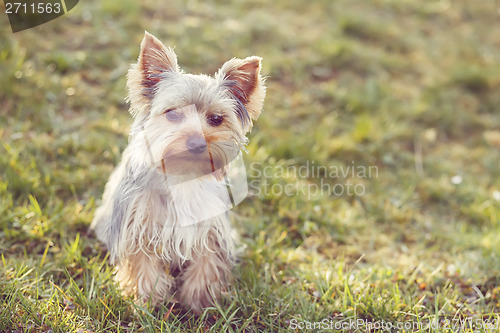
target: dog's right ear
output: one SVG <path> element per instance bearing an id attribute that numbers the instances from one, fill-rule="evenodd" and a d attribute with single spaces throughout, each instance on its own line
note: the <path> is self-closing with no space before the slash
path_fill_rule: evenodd
<path id="1" fill-rule="evenodd" d="M 141 49 L 137 65 L 141 70 L 143 78 L 142 84 L 146 87 L 150 87 L 155 85 L 159 82 L 161 73 L 171 71 L 178 71 L 177 58 L 172 49 L 166 47 L 155 37 L 146 31 L 143 39 L 141 43 Z"/>
<path id="2" fill-rule="evenodd" d="M 157 84 L 161 79 L 161 74 L 169 72 L 179 72 L 176 55 L 173 50 L 164 46 L 162 42 L 152 35 L 145 31 L 144 37 L 141 43 L 140 55 L 136 64 L 132 65 L 128 73 L 127 81 L 127 85 L 129 92 L 129 97 L 132 107 L 132 112 L 134 115 L 141 111 L 136 108 L 141 109 L 147 107 L 154 95 Z"/>

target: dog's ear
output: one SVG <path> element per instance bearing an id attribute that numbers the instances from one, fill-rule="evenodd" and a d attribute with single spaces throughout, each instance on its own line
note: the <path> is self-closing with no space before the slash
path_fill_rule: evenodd
<path id="1" fill-rule="evenodd" d="M 179 71 L 177 63 L 177 57 L 173 50 L 164 46 L 161 41 L 146 31 L 143 39 L 141 43 L 141 49 L 138 61 L 138 65 L 142 72 L 143 76 L 143 85 L 155 85 L 159 80 L 159 73 L 171 71 Z"/>
<path id="2" fill-rule="evenodd" d="M 173 50 L 164 46 L 162 42 L 152 35 L 145 31 L 144 37 L 141 43 L 140 55 L 136 64 L 132 65 L 128 73 L 127 84 L 129 92 L 129 98 L 133 107 L 143 108 L 145 103 L 148 105 L 154 95 L 156 86 L 160 80 L 163 73 L 170 72 L 179 72 L 176 55 Z M 140 110 L 134 110 L 135 115 Z"/>
<path id="3" fill-rule="evenodd" d="M 235 58 L 228 61 L 222 66 L 216 76 L 230 91 L 245 107 L 251 119 L 256 120 L 259 116 L 261 112 L 265 96 L 266 90 L 264 80 L 260 75 L 261 67 L 261 57 L 253 56 L 242 59 L 237 59 Z"/>

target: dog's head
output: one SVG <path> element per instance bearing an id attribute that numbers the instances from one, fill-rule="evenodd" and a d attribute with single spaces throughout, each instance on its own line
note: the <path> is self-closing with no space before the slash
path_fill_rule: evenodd
<path id="1" fill-rule="evenodd" d="M 131 144 L 148 153 L 145 157 L 151 160 L 162 172 L 175 175 L 190 173 L 204 175 L 220 169 L 232 161 L 246 142 L 245 134 L 252 129 L 253 122 L 261 113 L 266 90 L 263 79 L 260 74 L 261 66 L 261 58 L 254 56 L 243 59 L 231 59 L 224 64 L 214 76 L 185 74 L 179 69 L 176 55 L 173 50 L 164 46 L 157 38 L 146 32 L 142 42 L 138 62 L 129 69 L 127 84 L 131 106 L 130 110 L 135 119 L 131 134 Z"/>

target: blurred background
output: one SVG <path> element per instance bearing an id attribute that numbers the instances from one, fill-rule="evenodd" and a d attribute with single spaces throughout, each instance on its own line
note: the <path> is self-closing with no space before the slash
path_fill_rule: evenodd
<path id="1" fill-rule="evenodd" d="M 500 225 L 500 34 L 498 1 L 345 0 L 233 1 L 134 1 L 86 0 L 61 18 L 13 35 L 3 6 L 0 15 L 0 250 L 3 259 L 0 265 L 0 330 L 132 330 L 147 324 L 153 330 L 169 330 L 181 324 L 196 328 L 260 331 L 286 329 L 292 319 L 303 321 L 362 319 L 370 320 L 432 320 L 444 316 L 499 321 Z M 200 319 L 166 307 L 151 316 L 130 311 L 131 300 L 122 300 L 113 285 L 104 247 L 87 230 L 109 174 L 121 158 L 131 121 L 127 111 L 125 80 L 129 65 L 136 61 L 145 29 L 176 50 L 181 68 L 190 73 L 213 73 L 229 58 L 261 55 L 268 88 L 263 114 L 254 127 L 246 156 L 251 194 L 236 210 L 235 225 L 241 235 L 242 258 L 236 269 L 236 287 L 224 309 L 235 315 L 228 319 L 221 310 Z M 330 192 L 335 185 L 346 190 L 349 185 L 358 187 L 358 193 Z M 302 166 L 310 171 L 300 174 L 292 170 Z M 371 175 L 358 173 L 372 167 Z"/>

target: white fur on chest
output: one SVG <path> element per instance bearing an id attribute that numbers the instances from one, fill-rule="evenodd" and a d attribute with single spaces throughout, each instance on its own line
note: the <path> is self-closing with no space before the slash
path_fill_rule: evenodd
<path id="1" fill-rule="evenodd" d="M 111 260 L 122 258 L 141 252 L 159 257 L 167 261 L 181 263 L 204 251 L 213 251 L 209 244 L 218 243 L 222 250 L 231 253 L 234 246 L 227 212 L 231 205 L 226 184 L 209 175 L 193 179 L 182 177 L 168 176 L 148 166 L 132 166 L 125 152 L 124 158 L 111 177 L 106 189 L 102 207 L 96 212 L 95 227 L 100 230 L 101 239 L 116 257 Z"/>

